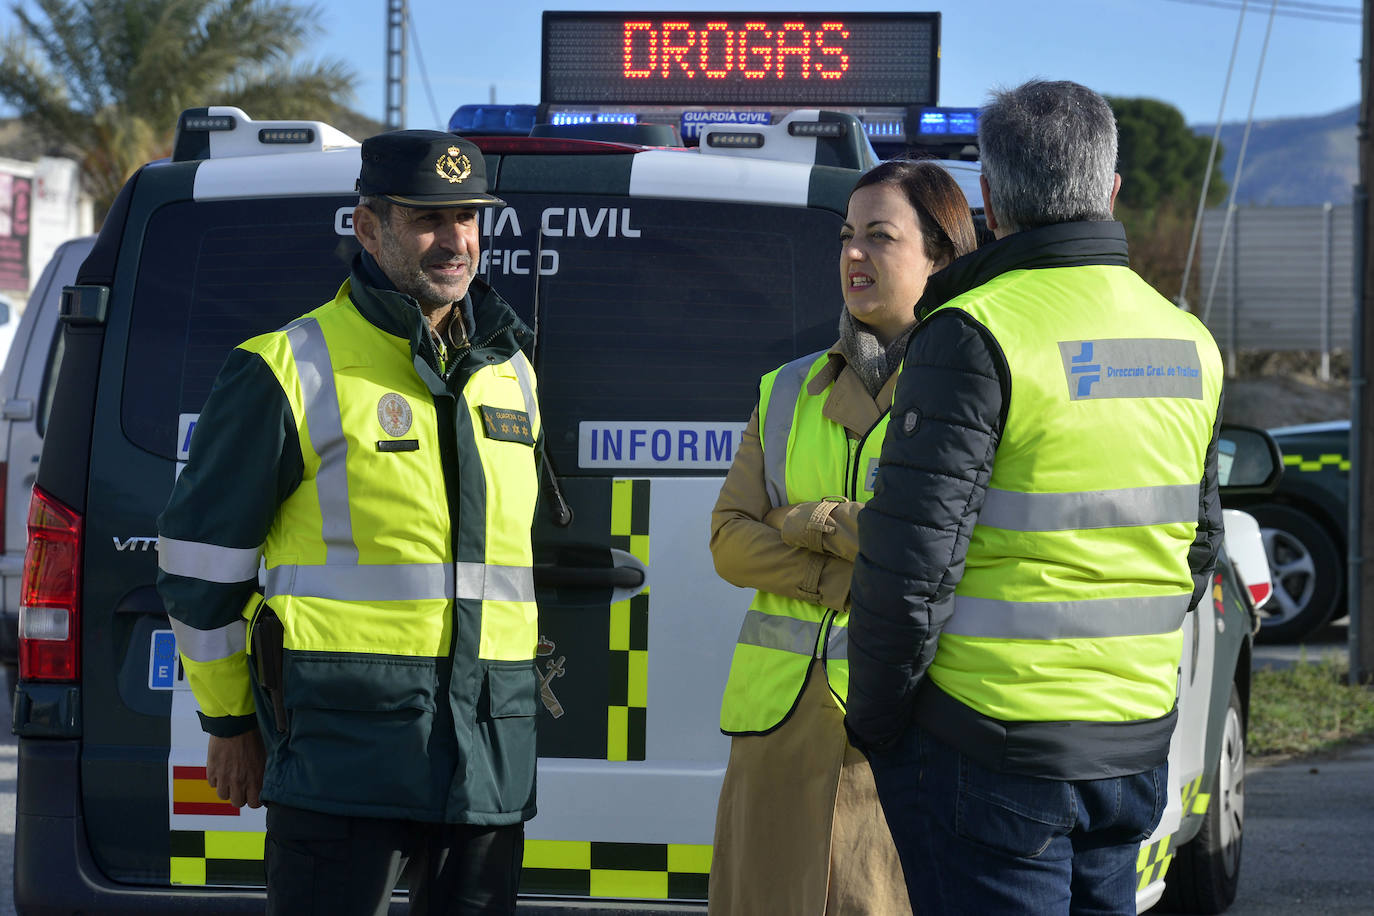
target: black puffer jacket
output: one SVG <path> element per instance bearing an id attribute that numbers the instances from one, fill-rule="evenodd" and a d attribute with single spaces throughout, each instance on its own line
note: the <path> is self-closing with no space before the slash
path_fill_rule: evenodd
<path id="1" fill-rule="evenodd" d="M 952 595 L 961 578 L 970 538 L 984 501 L 1012 392 L 1008 362 L 987 330 L 963 312 L 953 308 L 930 317 L 913 334 L 896 391 L 875 494 L 859 517 L 860 552 L 855 565 L 849 633 L 850 680 L 846 722 L 855 745 L 874 749 L 893 743 L 911 723 L 917 689 L 936 651 L 939 634 L 952 613 Z M 953 298 L 1011 270 L 1128 264 L 1126 240 L 1119 222 L 1065 223 L 1013 234 L 961 258 L 932 277 L 916 310 L 922 318 Z M 1197 535 L 1189 554 L 1194 604 L 1208 588 L 1223 533 L 1216 474 L 1217 431 L 1214 427 L 1201 494 Z"/>

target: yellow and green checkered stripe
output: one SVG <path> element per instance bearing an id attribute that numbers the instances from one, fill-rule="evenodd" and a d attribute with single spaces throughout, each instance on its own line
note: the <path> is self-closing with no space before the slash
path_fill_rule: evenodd
<path id="1" fill-rule="evenodd" d="M 260 832 L 216 831 L 170 831 L 170 883 L 174 885 L 213 886 L 265 886 L 264 851 L 265 834 Z"/>
<path id="2" fill-rule="evenodd" d="M 648 588 L 631 599 L 610 604 L 609 653 L 609 699 L 607 711 L 607 761 L 646 760 L 647 686 L 649 592 Z M 630 553 L 647 567 L 649 560 L 649 479 L 619 479 L 612 482 L 611 545 Z"/>
<path id="3" fill-rule="evenodd" d="M 539 840 L 526 839 L 521 886 L 522 892 L 531 893 L 608 898 L 706 900 L 707 892 L 711 845 L 656 844 Z"/>
<path id="4" fill-rule="evenodd" d="M 1345 456 L 1340 454 L 1320 454 L 1314 458 L 1298 454 L 1287 454 L 1283 455 L 1283 462 L 1286 468 L 1295 468 L 1300 471 L 1307 472 L 1315 472 L 1330 468 L 1334 468 L 1343 471 L 1349 471 L 1351 466 L 1349 459 Z"/>
<path id="5" fill-rule="evenodd" d="M 707 895 L 711 845 L 649 844 L 526 839 L 521 884 L 521 893 L 605 898 L 705 900 Z M 260 832 L 206 831 L 171 831 L 171 883 L 175 885 L 265 887 L 264 852 L 265 835 Z"/>
<path id="6" fill-rule="evenodd" d="M 1152 883 L 1163 878 L 1178 848 L 1176 841 L 1178 832 L 1147 846 L 1142 846 L 1138 856 L 1138 890 L 1143 890 Z M 1200 792 L 1203 776 L 1199 775 L 1181 789 L 1181 804 L 1183 816 L 1205 814 L 1210 802 L 1210 793 Z"/>

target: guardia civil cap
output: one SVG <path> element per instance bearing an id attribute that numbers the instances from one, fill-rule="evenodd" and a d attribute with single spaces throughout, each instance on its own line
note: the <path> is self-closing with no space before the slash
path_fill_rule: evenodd
<path id="1" fill-rule="evenodd" d="M 487 193 L 485 161 L 478 147 L 467 139 L 446 132 L 430 130 L 399 130 L 378 134 L 363 141 L 361 149 L 361 166 L 356 188 L 361 195 L 383 197 L 401 206 L 422 209 L 503 205 L 504 201 Z"/>

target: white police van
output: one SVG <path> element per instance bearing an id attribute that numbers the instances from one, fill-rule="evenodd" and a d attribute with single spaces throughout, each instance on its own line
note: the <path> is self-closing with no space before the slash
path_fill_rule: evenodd
<path id="1" fill-rule="evenodd" d="M 700 912 L 706 897 L 715 804 L 729 745 L 716 729 L 719 700 L 748 594 L 717 579 L 707 549 L 708 515 L 765 371 L 832 342 L 841 301 L 836 285 L 837 232 L 858 169 L 811 164 L 825 145 L 854 144 L 852 118 L 804 110 L 775 125 L 709 127 L 699 149 L 664 149 L 553 137 L 478 138 L 505 208 L 483 211 L 483 272 L 533 329 L 547 443 L 573 521 L 562 528 L 542 512 L 536 536 L 540 609 L 539 814 L 528 826 L 521 912 L 593 911 L 614 901 L 645 913 Z M 183 114 L 173 161 L 145 166 L 123 190 L 75 284 L 64 292 L 55 391 L 32 507 L 14 729 L 21 735 L 14 892 L 20 913 L 250 912 L 261 910 L 263 813 L 222 803 L 204 781 L 205 746 L 156 589 L 155 522 L 186 453 L 188 435 L 221 362 L 233 345 L 331 298 L 357 245 L 350 231 L 359 145 L 321 122 L 255 122 L 235 108 L 207 108 Z M 1238 877 L 1252 615 L 1269 581 L 1257 532 L 1240 514 L 1228 514 L 1228 548 L 1211 598 L 1190 614 L 1180 679 L 1180 722 L 1171 752 L 1170 803 L 1158 832 L 1141 847 L 1139 906 L 1148 909 L 1168 886 L 1174 907 L 1214 913 L 1229 904 Z M 1252 490 L 1272 484 L 1277 458 L 1264 434 L 1233 430 L 1225 446 Z M 947 164 L 975 201 L 976 163 Z M 712 146 L 716 129 L 733 138 Z"/>

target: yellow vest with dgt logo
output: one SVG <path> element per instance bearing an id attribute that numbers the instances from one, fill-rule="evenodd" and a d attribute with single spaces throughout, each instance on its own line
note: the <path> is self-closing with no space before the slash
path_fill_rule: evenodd
<path id="1" fill-rule="evenodd" d="M 720 728 L 727 734 L 764 734 L 778 727 L 792 711 L 802 691 L 813 658 L 823 663 L 831 691 L 843 707 L 848 687 L 848 610 L 834 608 L 757 590 L 740 630 L 722 703 Z M 890 414 L 885 413 L 862 440 L 850 439 L 844 427 L 822 416 L 833 382 L 820 395 L 810 395 L 806 385 L 829 363 L 828 351 L 804 356 L 764 376 L 760 383 L 759 428 L 768 494 L 773 507 L 837 497 L 865 502 L 872 497 L 872 482 Z"/>
<path id="2" fill-rule="evenodd" d="M 1164 717 L 1174 708 L 1184 620 L 1193 588 L 1188 556 L 1197 528 L 1206 449 L 1216 421 L 1222 376 L 1220 357 L 1211 337 L 1195 316 L 1164 304 L 1125 266 L 1083 266 L 1053 270 L 1011 271 L 946 304 L 966 313 L 991 331 L 1010 369 L 1011 395 L 985 502 L 971 537 L 962 578 L 954 592 L 954 613 L 941 633 L 928 676 L 942 691 L 985 716 L 1004 721 L 1126 722 Z"/>

